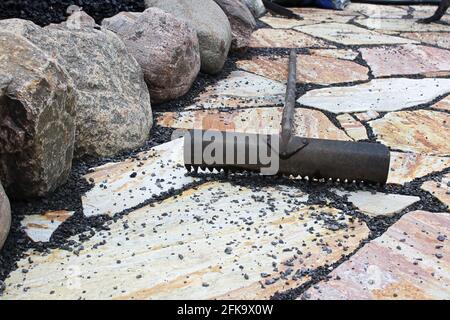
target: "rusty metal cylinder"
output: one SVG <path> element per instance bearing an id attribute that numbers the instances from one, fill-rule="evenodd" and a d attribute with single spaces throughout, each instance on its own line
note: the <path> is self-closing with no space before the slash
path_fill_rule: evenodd
<path id="1" fill-rule="evenodd" d="M 298 176 L 310 179 L 330 179 L 350 182 L 355 181 L 359 182 L 386 183 L 389 171 L 390 153 L 386 146 L 376 143 L 356 142 L 292 137 L 291 142 L 294 146 L 298 145 L 297 151 L 287 157 L 281 157 L 279 153 L 280 135 L 265 135 L 213 131 L 192 130 L 185 135 L 184 158 L 185 164 L 188 169 L 194 168 L 211 169 L 230 171 L 253 171 L 271 175 L 280 174 Z"/>

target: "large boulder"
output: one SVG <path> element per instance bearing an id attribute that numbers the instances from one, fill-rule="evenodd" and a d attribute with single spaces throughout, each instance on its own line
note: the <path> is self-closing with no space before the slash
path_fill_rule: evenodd
<path id="1" fill-rule="evenodd" d="M 11 197 L 20 198 L 42 196 L 52 191 L 65 182 L 68 177 L 71 167 L 75 134 L 75 114 L 76 96 L 72 81 L 66 70 L 58 63 L 56 59 L 43 51 L 19 34 L 9 33 L 4 32 L 4 25 L 0 25 L 0 71 L 0 179 Z"/>
<path id="2" fill-rule="evenodd" d="M 251 12 L 243 1 L 244 0 L 214 0 L 222 9 L 227 16 L 231 25 L 232 33 L 232 40 L 231 51 L 242 51 L 247 49 L 250 39 L 251 35 L 253 31 L 256 27 L 256 22 Z"/>
<path id="3" fill-rule="evenodd" d="M 266 9 L 262 1 L 263 0 L 243 0 L 249 9 L 252 13 L 255 18 L 259 18 L 260 17 L 266 13 Z"/>
<path id="4" fill-rule="evenodd" d="M 41 28 L 28 21 L 16 19 L 0 21 L 0 29 L 20 34 L 53 57 L 68 71 L 75 84 L 77 100 L 76 107 L 76 130 L 75 155 L 110 156 L 141 146 L 147 140 L 152 124 L 152 116 L 150 99 L 141 68 L 119 37 L 109 30 L 97 30 L 99 26 L 91 27 L 84 15 L 83 20 L 78 23 L 65 23 Z"/>
<path id="5" fill-rule="evenodd" d="M 8 235 L 11 224 L 11 213 L 10 204 L 8 198 L 5 193 L 5 192 L 1 183 L 0 184 L 0 249 L 2 248 L 5 241 Z"/>
<path id="6" fill-rule="evenodd" d="M 176 18 L 172 15 L 157 8 L 150 8 L 141 13 L 131 13 L 123 12 L 111 18 L 103 20 L 102 25 L 112 31 L 117 33 L 124 42 L 130 53 L 136 58 L 144 73 L 144 77 L 149 89 L 152 103 L 158 103 L 177 98 L 188 92 L 200 70 L 200 56 L 199 45 L 196 31 L 185 22 Z"/>
<path id="7" fill-rule="evenodd" d="M 222 70 L 230 48 L 232 38 L 231 31 L 231 27 L 227 17 L 220 7 L 212 0 L 145 0 L 146 7 L 157 7 L 167 12 L 172 14 L 177 18 L 185 21 L 197 31 L 200 46 L 201 64 L 201 71 L 210 74 L 216 74 Z"/>

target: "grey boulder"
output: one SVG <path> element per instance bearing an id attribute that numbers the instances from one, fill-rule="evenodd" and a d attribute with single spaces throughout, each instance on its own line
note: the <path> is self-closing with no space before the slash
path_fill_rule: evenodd
<path id="1" fill-rule="evenodd" d="M 263 0 L 243 0 L 249 9 L 252 13 L 255 18 L 259 18 L 260 17 L 266 13 L 266 9 L 262 1 Z"/>
<path id="2" fill-rule="evenodd" d="M 70 76 L 57 60 L 20 35 L 20 30 L 14 28 L 11 33 L 4 32 L 5 28 L 4 24 L 0 24 L 0 71 L 0 178 L 10 197 L 21 198 L 43 196 L 57 188 L 67 180 L 71 167 L 75 134 L 75 116 L 76 96 L 73 83 Z"/>
<path id="3" fill-rule="evenodd" d="M 5 241 L 8 235 L 10 229 L 11 223 L 11 214 L 10 203 L 1 183 L 0 184 L 0 249 L 2 248 Z"/>
<path id="4" fill-rule="evenodd" d="M 141 146 L 147 140 L 152 124 L 152 113 L 149 92 L 144 80 L 143 73 L 135 58 L 128 52 L 126 46 L 119 37 L 109 30 L 99 30 L 83 23 L 79 24 L 65 23 L 41 28 L 28 21 L 15 19 L 0 21 L 0 29 L 21 34 L 58 61 L 69 73 L 75 84 L 77 100 L 76 107 L 76 132 L 75 155 L 110 156 Z"/>
<path id="5" fill-rule="evenodd" d="M 252 33 L 256 26 L 256 21 L 252 14 L 246 5 L 242 0 L 214 0 L 222 9 L 227 16 L 231 25 L 232 33 L 232 40 L 231 51 L 241 51 L 246 50 L 249 44 L 250 38 Z"/>
<path id="6" fill-rule="evenodd" d="M 157 7 L 167 12 L 172 14 L 177 18 L 186 22 L 196 30 L 199 39 L 201 62 L 201 71 L 210 74 L 215 74 L 221 71 L 228 55 L 232 40 L 231 27 L 227 17 L 220 7 L 212 0 L 145 0 L 146 7 Z"/>
<path id="7" fill-rule="evenodd" d="M 111 18 L 103 20 L 102 25 L 114 32 L 123 40 L 129 52 L 134 56 L 144 72 L 144 77 L 149 89 L 152 103 L 159 103 L 183 96 L 191 87 L 200 70 L 200 56 L 199 45 L 196 31 L 185 22 L 177 19 L 172 15 L 157 8 L 150 8 L 141 13 L 121 13 Z"/>

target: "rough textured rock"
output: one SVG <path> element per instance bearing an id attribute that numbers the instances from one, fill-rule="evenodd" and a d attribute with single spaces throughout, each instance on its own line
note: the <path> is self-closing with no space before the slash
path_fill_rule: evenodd
<path id="1" fill-rule="evenodd" d="M 303 47 L 326 48 L 328 45 L 322 40 L 313 37 L 306 34 L 292 30 L 278 29 L 262 28 L 257 30 L 253 33 L 251 38 L 250 47 L 255 48 L 264 48 L 268 47 L 279 48 L 294 48 Z"/>
<path id="2" fill-rule="evenodd" d="M 440 213 L 420 211 L 415 211 L 406 214 L 386 231 L 382 236 L 368 243 L 347 261 L 341 264 L 329 274 L 329 280 L 321 282 L 309 289 L 305 295 L 311 299 L 337 299 L 352 300 L 381 299 L 416 300 L 441 299 L 445 300 L 450 298 L 449 282 L 450 249 L 448 236 L 450 232 L 450 220 L 448 212 Z"/>
<path id="3" fill-rule="evenodd" d="M 309 91 L 298 99 L 298 102 L 304 105 L 319 108 L 333 113 L 350 112 L 373 111 L 394 111 L 412 107 L 431 102 L 438 97 L 449 92 L 450 92 L 450 80 L 441 78 L 419 79 L 395 78 L 387 79 L 374 79 L 369 82 L 352 86 L 347 86 L 317 89 Z"/>
<path id="4" fill-rule="evenodd" d="M 11 223 L 11 213 L 10 204 L 7 195 L 6 195 L 2 186 L 0 182 L 0 251 L 8 235 Z"/>
<path id="5" fill-rule="evenodd" d="M 62 25 L 51 25 L 42 29 L 28 21 L 20 20 L 5 20 L 0 22 L 0 27 L 7 31 L 21 34 L 50 55 L 56 57 L 59 63 L 67 69 L 76 86 L 77 101 L 76 105 L 77 125 L 75 152 L 78 157 L 87 154 L 94 156 L 108 156 L 116 154 L 122 151 L 138 147 L 147 139 L 152 123 L 152 119 L 150 99 L 141 68 L 134 58 L 129 54 L 126 47 L 117 35 L 107 30 L 100 31 L 90 27 L 83 27 L 79 29 L 70 29 Z"/>
<path id="6" fill-rule="evenodd" d="M 346 45 L 364 45 L 387 44 L 396 44 L 415 43 L 415 41 L 403 38 L 382 34 L 349 24 L 335 23 L 325 23 L 327 24 L 312 25 L 297 27 L 294 29 L 302 32 L 331 41 L 337 42 Z"/>
<path id="7" fill-rule="evenodd" d="M 416 111 L 406 111 L 389 113 L 382 118 L 369 122 L 378 140 L 394 149 L 424 154 L 440 156 L 450 156 L 450 146 L 448 142 L 448 132 L 450 132 L 450 115 L 444 112 L 424 110 L 418 110 Z"/>
<path id="8" fill-rule="evenodd" d="M 208 0 L 192 0 L 188 1 L 178 0 L 145 0 L 146 7 L 157 7 L 167 12 L 172 14 L 177 18 L 185 21 L 197 31 L 200 46 L 201 64 L 201 71 L 210 74 L 215 74 L 221 71 L 227 57 L 230 47 L 232 38 L 231 31 L 231 27 L 227 17 L 220 7 L 214 1 Z"/>
<path id="9" fill-rule="evenodd" d="M 382 47 L 362 48 L 358 50 L 362 53 L 362 58 L 367 62 L 371 69 L 374 76 L 378 77 L 385 76 L 409 74 L 422 74 L 426 75 L 433 74 L 445 76 L 450 74 L 450 51 L 433 47 L 427 46 L 407 44 L 402 46 L 394 47 L 390 46 L 386 47 Z"/>
<path id="10" fill-rule="evenodd" d="M 266 13 L 266 10 L 262 0 L 244 0 L 244 2 L 255 18 L 256 18 L 260 17 Z"/>
<path id="11" fill-rule="evenodd" d="M 232 112 L 213 110 L 198 110 L 178 112 L 166 112 L 161 114 L 157 119 L 157 123 L 162 126 L 167 127 L 183 129 L 202 129 L 206 130 L 213 129 L 224 131 L 231 131 L 253 133 L 278 134 L 281 129 L 282 108 L 257 108 L 237 109 Z M 314 138 L 338 140 L 347 141 L 351 139 L 343 131 L 338 128 L 320 111 L 302 108 L 295 109 L 295 126 L 294 133 L 299 136 Z"/>
<path id="12" fill-rule="evenodd" d="M 10 197 L 20 198 L 42 196 L 55 189 L 66 181 L 71 168 L 75 135 L 75 95 L 72 82 L 68 74 L 53 57 L 48 55 L 23 37 L 15 33 L 0 32 L 0 178 Z M 4 23 L 0 28 L 4 30 Z"/>
<path id="13" fill-rule="evenodd" d="M 252 14 L 245 4 L 240 0 L 214 0 L 222 9 L 228 17 L 231 27 L 232 32 L 232 36 L 231 51 L 240 51 L 244 50 L 248 47 L 251 35 L 256 26 L 256 22 Z"/>
<path id="14" fill-rule="evenodd" d="M 315 55 L 310 55 L 300 54 L 297 59 L 297 81 L 309 83 L 326 84 L 341 83 L 368 80 L 368 68 L 360 65 L 352 61 L 343 60 L 330 57 L 326 57 Z M 252 56 L 250 60 L 241 60 L 237 61 L 237 66 L 241 69 L 275 80 L 282 82 L 286 81 L 288 74 L 288 57 L 270 56 L 271 57 L 262 56 Z"/>
<path id="15" fill-rule="evenodd" d="M 115 17 L 103 20 L 102 25 L 114 32 L 123 40 L 129 52 L 134 56 L 144 72 L 144 77 L 149 89 L 152 102 L 158 103 L 177 98 L 185 94 L 191 87 L 200 70 L 200 56 L 199 45 L 196 31 L 185 22 L 177 19 L 172 15 L 157 8 L 150 8 L 142 13 L 122 13 Z"/>

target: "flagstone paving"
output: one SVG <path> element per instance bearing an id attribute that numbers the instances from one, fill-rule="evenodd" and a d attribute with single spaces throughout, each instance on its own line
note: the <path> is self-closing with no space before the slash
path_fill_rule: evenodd
<path id="1" fill-rule="evenodd" d="M 280 82 L 276 81 L 247 72 L 241 71 L 234 71 L 224 79 L 219 81 L 213 85 L 207 87 L 204 92 L 199 95 L 195 100 L 195 104 L 187 107 L 187 109 L 204 108 L 226 108 L 253 107 L 269 105 L 283 105 L 286 88 L 285 84 Z"/>
<path id="2" fill-rule="evenodd" d="M 450 49 L 450 33 L 448 32 L 406 32 L 401 34 L 401 36 L 410 39 L 420 41 L 423 43 L 434 45 L 440 47 L 447 49 Z"/>
<path id="3" fill-rule="evenodd" d="M 232 131 L 250 133 L 273 134 L 279 133 L 281 129 L 281 125 L 282 107 L 274 108 L 257 108 L 238 110 L 232 112 L 213 110 L 201 110 L 177 112 L 166 112 L 157 117 L 156 121 L 160 126 L 181 129 L 202 129 L 206 130 L 213 129 L 225 131 Z M 302 108 L 297 108 L 295 114 L 295 134 L 301 136 L 313 138 L 331 139 L 338 140 L 350 140 L 350 138 L 341 130 L 334 125 L 324 114 L 319 111 Z"/>
<path id="4" fill-rule="evenodd" d="M 387 35 L 379 33 L 349 24 L 335 23 L 325 23 L 327 24 L 314 25 L 295 27 L 294 29 L 313 36 L 346 45 L 366 45 L 397 44 L 416 43 L 416 41 L 409 39 Z"/>
<path id="5" fill-rule="evenodd" d="M 25 216 L 21 222 L 21 226 L 23 227 L 25 232 L 29 238 L 35 242 L 46 242 L 50 241 L 51 236 L 57 229 L 60 225 L 72 216 L 75 212 L 62 210 L 60 211 L 50 211 L 45 213 L 41 215 L 33 215 Z"/>
<path id="6" fill-rule="evenodd" d="M 415 45 L 403 45 L 395 47 L 386 47 L 364 48 L 360 49 L 363 59 L 366 60 L 371 69 L 373 74 L 378 77 L 385 76 L 408 74 L 422 74 L 426 75 L 430 73 L 444 75 L 450 75 L 450 51 L 427 46 Z"/>
<path id="7" fill-rule="evenodd" d="M 351 3 L 345 10 L 356 12 L 354 13 L 359 13 L 371 18 L 386 18 L 386 17 L 399 19 L 407 15 L 409 11 L 404 8 L 399 7 L 395 6 L 380 5 L 376 5 L 356 3 Z"/>
<path id="8" fill-rule="evenodd" d="M 392 216 L 395 214 L 400 212 L 416 202 L 420 201 L 420 197 L 395 194 L 388 194 L 377 192 L 362 191 L 350 192 L 338 190 L 334 192 L 340 196 L 346 196 L 348 201 L 352 203 L 362 212 L 367 215 L 372 217 L 383 216 Z"/>
<path id="9" fill-rule="evenodd" d="M 414 152 L 422 154 L 446 156 L 450 156 L 450 145 L 449 141 L 450 123 L 450 114 L 436 111 L 420 110 L 416 111 L 405 111 L 389 113 L 382 118 L 369 122 L 378 140 L 394 149 Z"/>
<path id="10" fill-rule="evenodd" d="M 8 261 L 16 254 L 0 253 L 0 258 L 14 266 L 5 279 L 2 275 L 5 269 L 0 265 L 0 299 L 218 299 L 262 299 L 275 298 L 347 299 L 450 298 L 450 208 L 450 143 L 450 49 L 450 13 L 443 16 L 443 23 L 419 24 L 415 20 L 433 15 L 436 6 L 384 6 L 352 3 L 343 11 L 308 8 L 292 8 L 302 19 L 288 19 L 269 14 L 261 18 L 260 28 L 253 33 L 249 51 L 232 55 L 223 73 L 213 77 L 202 75 L 208 85 L 202 89 L 197 82 L 195 90 L 176 102 L 154 107 L 157 130 L 196 128 L 257 133 L 279 133 L 285 95 L 288 48 L 296 48 L 298 55 L 298 100 L 295 117 L 295 134 L 312 138 L 382 142 L 390 148 L 391 158 L 387 186 L 325 184 L 275 177 L 257 179 L 243 175 L 189 175 L 183 165 L 183 139 L 166 142 L 148 150 L 110 159 L 83 169 L 77 185 L 91 184 L 87 191 L 76 189 L 70 201 L 77 203 L 74 207 L 57 208 L 57 201 L 49 210 L 48 199 L 42 200 L 37 208 L 26 207 L 24 212 L 43 213 L 16 217 L 22 229 L 13 234 L 23 243 L 42 242 L 28 247 L 17 261 Z M 64 189 L 55 199 L 71 197 Z"/>
<path id="11" fill-rule="evenodd" d="M 147 206 L 130 213 L 121 220 L 109 225 L 109 231 L 100 231 L 83 244 L 84 248 L 75 253 L 56 249 L 45 255 L 29 251 L 19 263 L 19 270 L 12 273 L 6 282 L 6 290 L 2 299 L 57 299 L 61 298 L 118 299 L 129 299 L 186 298 L 193 299 L 216 298 L 268 298 L 276 291 L 297 287 L 308 279 L 302 272 L 336 261 L 356 248 L 367 236 L 369 231 L 364 222 L 350 217 L 333 208 L 304 205 L 309 196 L 295 188 L 279 186 L 252 190 L 227 183 L 212 182 L 188 191 L 177 197 L 172 197 L 151 207 Z M 25 274 L 22 269 L 30 270 Z"/>
<path id="12" fill-rule="evenodd" d="M 330 274 L 331 280 L 320 283 L 307 291 L 303 297 L 311 299 L 450 299 L 450 248 L 448 235 L 450 234 L 450 217 L 448 213 L 434 213 L 422 211 L 415 211 L 405 215 L 385 232 L 382 236 L 372 241 L 361 249 L 348 261 L 343 263 Z"/>
<path id="13" fill-rule="evenodd" d="M 300 32 L 294 30 L 274 29 L 263 28 L 255 31 L 252 35 L 250 43 L 250 47 L 255 48 L 265 48 L 269 47 L 276 48 L 287 48 L 308 47 L 321 48 L 325 47 L 329 47 L 325 41 L 321 40 Z"/>
<path id="14" fill-rule="evenodd" d="M 352 139 L 357 141 L 360 140 L 364 140 L 368 139 L 368 137 L 366 129 L 363 125 L 349 114 L 343 114 L 336 117 L 342 127 L 345 131 Z"/>
<path id="15" fill-rule="evenodd" d="M 431 108 L 440 110 L 449 111 L 450 111 L 450 96 L 447 96 L 447 97 L 439 101 L 435 104 L 431 106 Z"/>
<path id="16" fill-rule="evenodd" d="M 369 82 L 352 86 L 338 87 L 318 89 L 309 91 L 297 100 L 303 105 L 317 108 L 336 113 L 347 112 L 370 111 L 394 111 L 416 106 L 430 102 L 442 95 L 450 92 L 450 79 L 441 79 L 437 78 L 423 79 L 392 78 L 376 79 Z"/>
<path id="17" fill-rule="evenodd" d="M 109 163 L 93 169 L 93 173 L 86 174 L 85 179 L 95 185 L 82 197 L 83 211 L 84 215 L 88 217 L 99 215 L 107 215 L 111 216 L 140 204 L 145 201 L 158 197 L 169 191 L 179 190 L 199 180 L 186 175 L 183 159 L 183 139 L 177 139 L 143 152 L 131 159 L 115 163 Z"/>
<path id="18" fill-rule="evenodd" d="M 444 174 L 443 178 L 437 181 L 431 180 L 432 181 L 427 181 L 423 184 L 421 188 L 426 191 L 430 192 L 433 196 L 437 198 L 443 203 L 449 207 L 450 207 L 450 173 L 445 175 Z"/>
<path id="19" fill-rule="evenodd" d="M 403 185 L 408 182 L 410 182 L 417 178 L 421 178 L 435 172 L 440 172 L 445 169 L 450 167 L 450 157 L 445 157 L 431 156 L 417 153 L 407 152 L 391 152 L 390 169 L 387 183 Z"/>
<path id="20" fill-rule="evenodd" d="M 358 18 L 354 21 L 358 24 L 373 30 L 391 31 L 410 32 L 416 32 L 435 31 L 450 32 L 450 26 L 442 24 L 418 24 L 416 20 L 412 19 L 386 19 L 364 18 Z"/>
<path id="21" fill-rule="evenodd" d="M 359 53 L 351 49 L 309 49 L 310 54 L 326 57 L 340 59 L 348 60 L 352 60 L 356 59 Z"/>
<path id="22" fill-rule="evenodd" d="M 351 61 L 344 61 L 340 59 L 315 55 L 302 55 L 297 56 L 297 81 L 307 83 L 327 84 L 351 82 L 368 80 L 368 68 Z M 287 65 L 288 57 L 272 57 L 256 56 L 249 60 L 241 60 L 236 63 L 238 67 L 246 71 L 258 74 L 277 81 L 286 81 L 288 73 L 288 69 Z"/>

